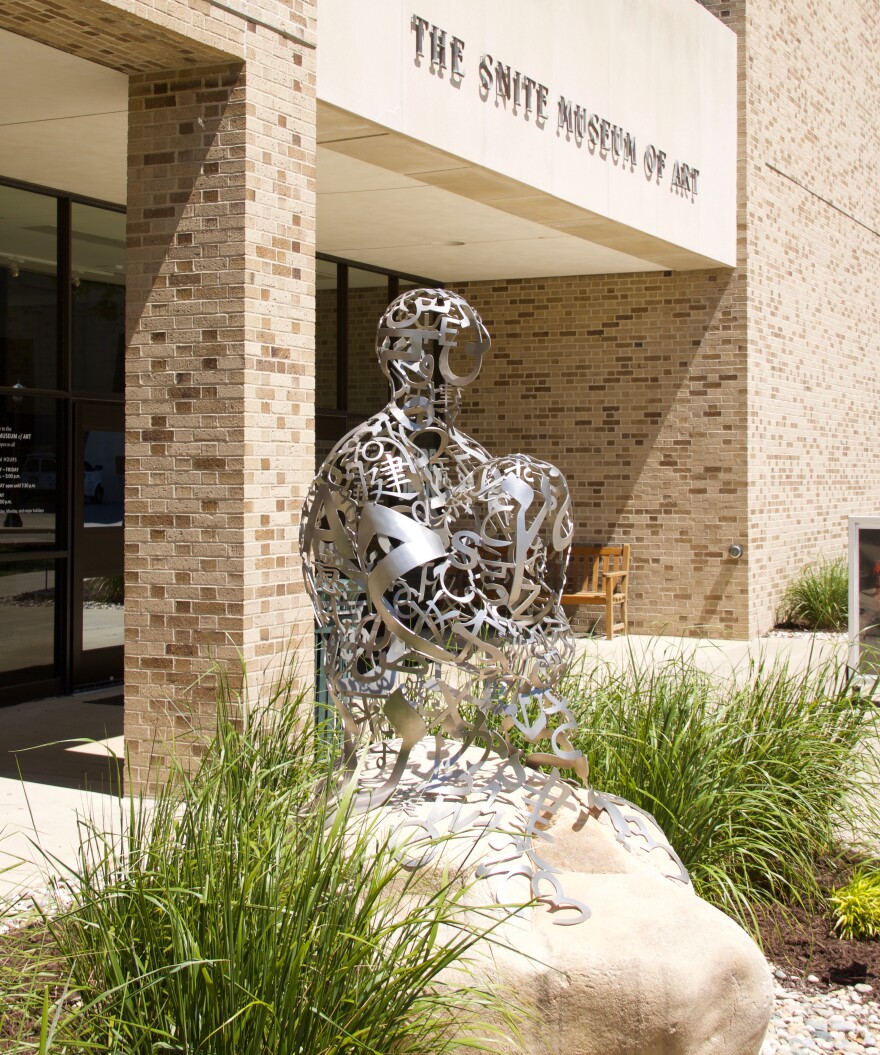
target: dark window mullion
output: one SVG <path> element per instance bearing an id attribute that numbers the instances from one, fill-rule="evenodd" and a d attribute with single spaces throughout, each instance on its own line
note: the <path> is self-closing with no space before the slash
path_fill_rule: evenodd
<path id="1" fill-rule="evenodd" d="M 71 361 L 72 357 L 71 340 L 71 319 L 72 301 L 71 278 L 71 203 L 68 198 L 59 198 L 57 202 L 57 287 L 59 374 L 59 387 L 64 391 L 69 391 L 71 386 Z"/>
<path id="2" fill-rule="evenodd" d="M 73 563 L 70 552 L 73 529 L 71 494 L 73 465 L 73 412 L 68 398 L 59 402 L 58 440 L 62 449 L 58 451 L 57 465 L 64 468 L 57 476 L 57 509 L 62 512 L 56 527 L 68 556 L 56 564 L 56 655 L 66 692 L 70 692 L 71 651 L 72 647 L 70 601 L 73 594 L 72 571 Z M 59 385 L 69 395 L 72 384 L 72 206 L 69 198 L 61 196 L 58 200 L 57 248 Z"/>
<path id="3" fill-rule="evenodd" d="M 348 267 L 340 263 L 337 268 L 337 339 L 336 362 L 336 409 L 340 411 L 347 411 L 348 407 Z"/>

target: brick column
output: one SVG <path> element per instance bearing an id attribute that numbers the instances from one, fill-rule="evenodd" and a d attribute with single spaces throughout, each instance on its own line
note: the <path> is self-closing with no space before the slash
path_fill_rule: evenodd
<path id="1" fill-rule="evenodd" d="M 129 344 L 126 369 L 126 580 L 125 729 L 136 783 L 147 782 L 150 753 L 163 757 L 173 736 L 188 751 L 193 731 L 209 723 L 213 710 L 213 678 L 204 678 L 214 659 L 235 675 L 242 657 L 252 686 L 276 674 L 286 651 L 299 648 L 301 683 L 309 684 L 312 617 L 302 589 L 297 541 L 299 510 L 313 470 L 315 162 L 315 53 L 257 26 L 246 63 L 133 76 L 130 90 L 127 296 Z"/>

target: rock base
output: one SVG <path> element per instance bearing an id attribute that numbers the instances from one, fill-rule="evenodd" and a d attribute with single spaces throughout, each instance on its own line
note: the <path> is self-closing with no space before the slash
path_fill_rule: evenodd
<path id="1" fill-rule="evenodd" d="M 461 865 L 479 876 L 466 891 L 469 904 L 516 907 L 548 889 L 550 907 L 534 903 L 515 912 L 493 936 L 504 943 L 487 945 L 476 968 L 477 984 L 507 989 L 512 1003 L 530 1012 L 521 1026 L 526 1052 L 536 1055 L 758 1055 L 773 1008 L 773 979 L 763 955 L 749 936 L 729 918 L 694 894 L 662 832 L 641 812 L 618 800 L 602 809 L 603 798 L 565 786 L 526 835 L 548 786 L 539 773 L 518 789 L 503 779 L 508 762 L 472 748 L 448 765 L 438 763 L 434 739 L 419 744 L 392 799 L 373 812 L 383 829 L 396 833 L 404 852 L 428 871 Z M 366 796 L 382 785 L 395 760 L 394 744 L 370 750 L 360 781 Z M 569 904 L 587 907 L 586 914 L 565 908 Z"/>

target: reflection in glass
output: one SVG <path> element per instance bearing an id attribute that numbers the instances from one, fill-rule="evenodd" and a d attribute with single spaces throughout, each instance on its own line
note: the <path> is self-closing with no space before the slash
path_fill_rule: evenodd
<path id="1" fill-rule="evenodd" d="M 0 563 L 0 679 L 9 672 L 32 668 L 45 668 L 44 674 L 51 675 L 54 663 L 55 607 L 55 561 L 16 561 L 11 563 Z"/>
<path id="2" fill-rule="evenodd" d="M 90 577 L 83 580 L 82 649 L 84 651 L 124 645 L 124 580 L 122 575 Z"/>
<path id="3" fill-rule="evenodd" d="M 880 530 L 860 528 L 858 532 L 858 618 L 859 640 L 859 671 L 866 674 L 880 674 Z"/>
<path id="4" fill-rule="evenodd" d="M 59 360 L 57 336 L 57 204 L 54 198 L 0 185 L 0 386 L 56 389 L 59 385 Z"/>
<path id="5" fill-rule="evenodd" d="M 350 428 L 360 423 L 367 417 L 383 408 L 388 400 L 388 383 L 378 366 L 376 355 L 376 319 L 381 317 L 390 301 L 388 276 L 358 268 L 348 267 L 348 411 Z"/>
<path id="6" fill-rule="evenodd" d="M 319 259 L 316 264 L 316 406 L 322 410 L 337 409 L 337 267 L 335 263 Z"/>
<path id="7" fill-rule="evenodd" d="M 334 262 L 318 259 L 316 263 L 316 435 L 316 466 L 322 463 L 336 442 L 346 431 L 344 414 L 340 415 L 337 405 L 338 395 L 338 268 Z"/>
<path id="8" fill-rule="evenodd" d="M 71 279 L 73 388 L 92 393 L 122 393 L 124 389 L 124 337 L 125 281 L 124 274 L 125 214 L 75 203 L 72 208 L 72 272 Z"/>
<path id="9" fill-rule="evenodd" d="M 0 396 L 0 552 L 54 548 L 56 540 L 57 497 L 62 476 L 58 455 L 58 400 L 48 397 L 33 397 L 21 395 Z"/>
<path id="10" fill-rule="evenodd" d="M 90 430 L 85 437 L 83 471 L 83 522 L 85 527 L 121 526 L 123 521 L 124 477 L 124 433 L 120 431 L 100 430 Z"/>

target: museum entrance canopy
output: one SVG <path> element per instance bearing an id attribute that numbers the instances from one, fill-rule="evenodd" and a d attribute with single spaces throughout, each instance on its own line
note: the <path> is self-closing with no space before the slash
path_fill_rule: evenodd
<path id="1" fill-rule="evenodd" d="M 736 38 L 694 0 L 558 0 L 538 7 L 523 0 L 474 4 L 461 0 L 445 3 L 395 2 L 355 10 L 341 0 L 322 0 L 318 52 L 318 243 L 322 251 L 375 265 L 458 280 L 734 266 L 736 247 Z"/>
<path id="2" fill-rule="evenodd" d="M 537 6 L 524 0 L 385 3 L 355 7 L 341 0 L 321 0 L 318 48 L 318 248 L 321 252 L 394 271 L 461 280 L 734 266 L 736 250 L 736 38 L 695 0 L 552 0 Z M 126 201 L 126 75 L 5 32 L 0 41 L 10 80 L 23 88 L 7 100 L 12 109 L 0 134 L 5 176 L 121 204 Z M 86 137 L 89 151 L 74 149 Z"/>

